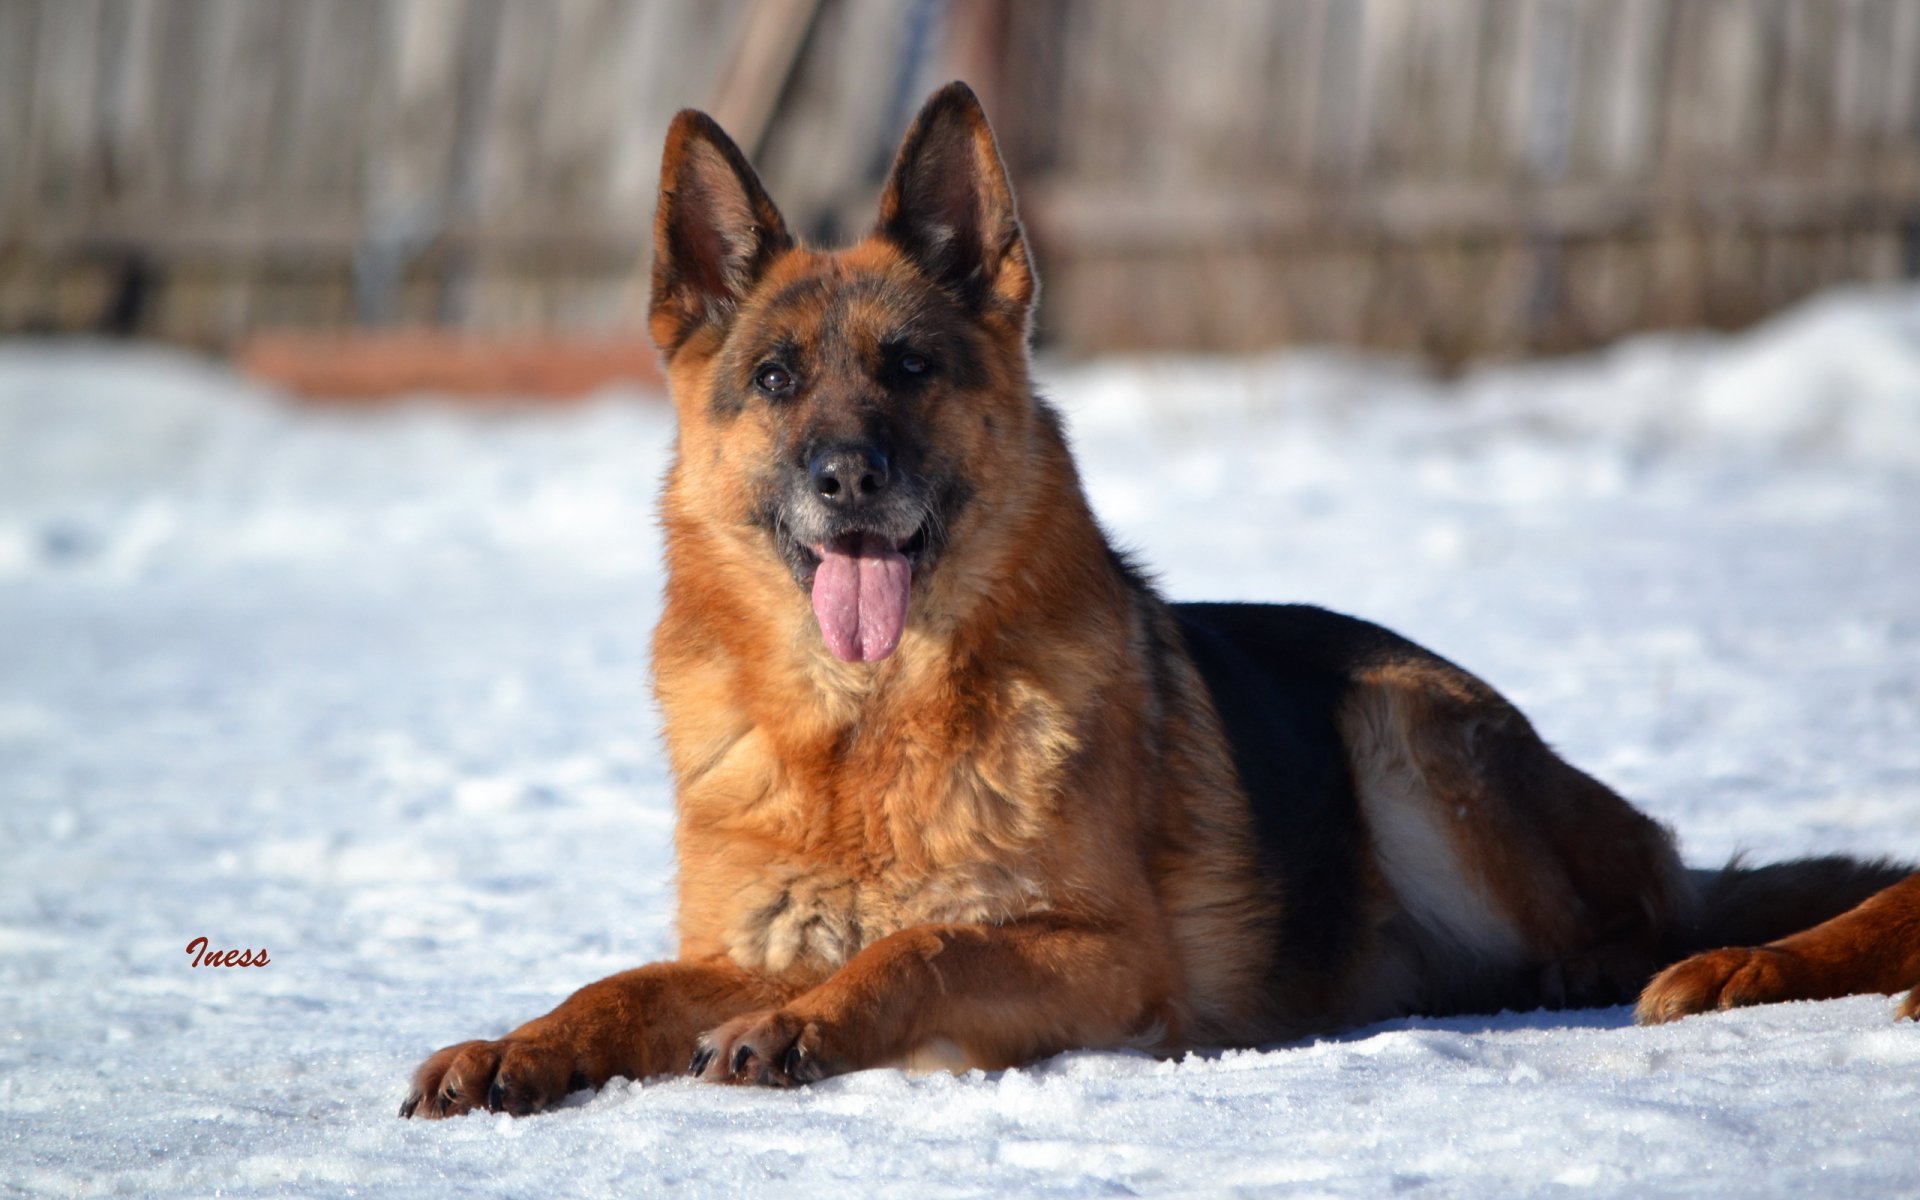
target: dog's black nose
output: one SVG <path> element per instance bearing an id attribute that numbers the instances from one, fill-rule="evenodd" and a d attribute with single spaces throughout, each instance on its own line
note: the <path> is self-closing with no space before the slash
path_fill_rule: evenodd
<path id="1" fill-rule="evenodd" d="M 829 505 L 853 507 L 871 500 L 886 488 L 890 479 L 888 458 L 884 452 L 872 445 L 843 445 L 825 448 L 814 455 L 809 464 L 809 474 L 816 493 Z"/>

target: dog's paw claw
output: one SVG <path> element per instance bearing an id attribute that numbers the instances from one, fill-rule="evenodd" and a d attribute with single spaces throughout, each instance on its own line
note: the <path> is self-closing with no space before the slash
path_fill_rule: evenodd
<path id="1" fill-rule="evenodd" d="M 774 1011 L 738 1018 L 708 1033 L 701 1040 L 689 1072 L 715 1082 L 749 1083 L 764 1086 L 787 1087 L 814 1082 L 836 1072 L 822 1050 L 823 1036 L 818 1025 L 785 1012 Z"/>
<path id="2" fill-rule="evenodd" d="M 802 1040 L 796 1040 L 783 1057 L 781 1067 L 782 1073 L 794 1082 L 803 1084 L 814 1082 L 822 1077 L 818 1062 L 808 1050 Z"/>
<path id="3" fill-rule="evenodd" d="M 703 1043 L 697 1047 L 689 1063 L 687 1074 L 694 1076 L 703 1075 L 716 1056 L 717 1050 L 712 1046 Z"/>

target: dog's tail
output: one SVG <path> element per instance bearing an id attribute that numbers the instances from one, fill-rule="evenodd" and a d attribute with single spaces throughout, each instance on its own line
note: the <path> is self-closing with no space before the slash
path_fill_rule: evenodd
<path id="1" fill-rule="evenodd" d="M 1688 870 L 1688 880 L 1694 900 L 1693 919 L 1683 931 L 1679 953 L 1686 954 L 1732 946 L 1759 946 L 1806 930 L 1838 916 L 1915 873 L 1916 867 L 1883 860 L 1862 860 L 1841 856 L 1824 856 L 1748 867 L 1738 856 L 1723 869 Z"/>
<path id="2" fill-rule="evenodd" d="M 1749 868 L 1736 860 L 1720 871 L 1689 871 L 1694 913 L 1679 932 L 1675 964 L 1658 974 L 1641 993 L 1636 1015 L 1642 1023 L 1656 1023 L 1699 1012 L 1755 1004 L 1914 989 L 1900 1009 L 1900 1016 L 1920 1016 L 1920 875 L 1913 866 L 1823 856 Z"/>

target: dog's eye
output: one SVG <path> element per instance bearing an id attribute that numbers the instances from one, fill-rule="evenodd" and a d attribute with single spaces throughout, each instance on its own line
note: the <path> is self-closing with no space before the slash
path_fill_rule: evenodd
<path id="1" fill-rule="evenodd" d="M 755 383 L 764 393 L 777 396 L 784 395 L 791 391 L 795 381 L 791 372 L 779 365 L 770 363 L 760 366 L 755 375 Z"/>
<path id="2" fill-rule="evenodd" d="M 931 371 L 932 365 L 929 359 L 924 355 L 914 352 L 908 352 L 901 355 L 897 361 L 898 368 L 904 374 L 911 376 L 924 376 Z"/>

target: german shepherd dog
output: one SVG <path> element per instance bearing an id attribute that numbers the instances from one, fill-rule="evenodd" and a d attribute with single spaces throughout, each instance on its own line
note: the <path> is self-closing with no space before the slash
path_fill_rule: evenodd
<path id="1" fill-rule="evenodd" d="M 1406 1015 L 1637 1002 L 1645 1023 L 1742 1004 L 1907 989 L 1920 983 L 1920 878 L 1908 868 L 1830 858 L 1704 873 L 1683 870 L 1667 830 L 1547 748 L 1523 715 L 1478 678 L 1381 627 L 1311 607 L 1168 603 L 1110 543 L 1088 507 L 1056 413 L 1031 390 L 1027 350 L 1037 279 L 995 140 L 974 94 L 955 83 L 930 98 L 899 147 L 871 234 L 848 250 L 822 252 L 798 244 L 740 151 L 707 115 L 682 111 L 668 133 L 654 234 L 650 328 L 666 362 L 679 433 L 661 504 L 669 575 L 653 660 L 676 794 L 680 957 L 599 980 L 502 1038 L 447 1046 L 419 1066 L 401 1116 L 540 1110 L 576 1089 L 688 1070 L 703 1080 L 787 1086 L 873 1066 L 1007 1068 L 1075 1047 L 1183 1048 L 1264 1045 Z"/>

